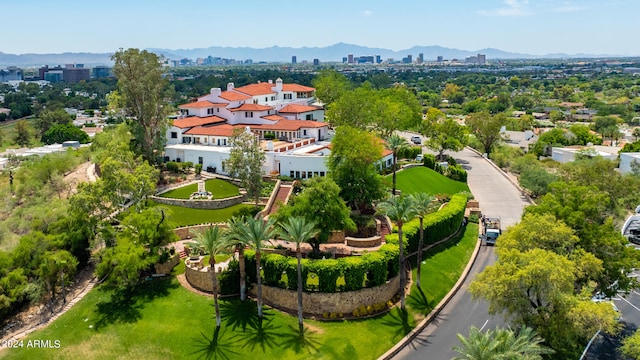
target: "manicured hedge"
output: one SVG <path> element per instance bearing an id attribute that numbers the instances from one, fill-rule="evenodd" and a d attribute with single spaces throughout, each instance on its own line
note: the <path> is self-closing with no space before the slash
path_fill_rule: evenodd
<path id="1" fill-rule="evenodd" d="M 287 288 L 291 290 L 297 290 L 297 258 L 293 257 L 294 258 L 288 258 L 286 265 L 287 284 Z M 301 259 L 302 275 L 302 286 L 304 290 L 307 286 L 307 280 L 309 272 L 308 259 Z"/>
<path id="2" fill-rule="evenodd" d="M 274 286 L 279 286 L 282 275 L 285 270 L 287 266 L 288 257 L 278 254 L 261 254 L 261 266 L 263 271 L 264 283 L 265 285 Z"/>
<path id="3" fill-rule="evenodd" d="M 424 217 L 423 223 L 424 229 L 424 246 L 428 245 L 445 238 L 457 231 L 461 224 L 463 219 L 467 201 L 467 196 L 464 194 L 456 194 L 451 197 L 449 202 L 441 209 Z M 417 250 L 419 239 L 419 218 L 413 220 L 408 222 L 403 225 L 403 237 L 408 245 L 405 248 L 407 252 L 412 252 Z M 393 243 L 397 244 L 398 239 L 397 230 L 398 229 L 394 228 L 394 233 L 386 236 L 387 243 Z"/>
<path id="4" fill-rule="evenodd" d="M 382 255 L 383 255 L 387 264 L 388 278 L 393 278 L 399 274 L 399 263 L 398 259 L 399 255 L 399 249 L 397 244 L 389 243 L 382 245 L 378 251 Z"/>
<path id="5" fill-rule="evenodd" d="M 218 279 L 220 287 L 220 294 L 224 295 L 237 294 L 240 292 L 239 280 L 240 280 L 239 266 L 239 262 L 235 259 L 231 259 L 228 264 L 228 268 L 224 271 L 218 275 Z"/>
<path id="6" fill-rule="evenodd" d="M 245 264 L 245 270 L 247 278 L 248 283 L 256 283 L 256 268 L 255 255 L 255 251 L 246 249 L 248 250 L 244 250 Z"/>
<path id="7" fill-rule="evenodd" d="M 373 253 L 368 253 L 362 256 L 363 263 L 368 264 L 368 268 L 364 270 L 366 271 L 367 287 L 371 287 L 378 286 L 384 284 L 387 280 L 389 271 L 386 256 L 378 252 L 371 252 Z"/>
<path id="8" fill-rule="evenodd" d="M 336 292 L 337 287 L 336 283 L 342 272 L 341 263 L 334 259 L 327 259 L 323 260 L 309 260 L 308 263 L 309 273 L 315 273 L 319 281 L 318 290 L 321 292 Z"/>
<path id="9" fill-rule="evenodd" d="M 342 258 L 338 260 L 342 265 L 343 274 L 345 281 L 345 291 L 354 291 L 362 289 L 364 285 L 364 277 L 367 270 L 369 264 L 364 261 L 362 257 L 352 256 L 348 257 Z"/>

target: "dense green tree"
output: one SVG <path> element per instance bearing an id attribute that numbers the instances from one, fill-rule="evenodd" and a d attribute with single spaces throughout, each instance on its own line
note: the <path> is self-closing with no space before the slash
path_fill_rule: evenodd
<path id="1" fill-rule="evenodd" d="M 356 230 L 355 224 L 350 217 L 350 209 L 346 206 L 345 202 L 340 196 L 340 189 L 332 179 L 328 177 L 316 177 L 306 181 L 303 191 L 290 199 L 288 204 L 279 208 L 276 217 L 280 223 L 285 223 L 289 217 L 303 217 L 309 221 L 315 223 L 318 231 L 316 236 L 311 237 L 308 241 L 315 253 L 319 253 L 320 249 L 320 244 L 326 243 L 334 230 Z"/>
<path id="2" fill-rule="evenodd" d="M 57 124 L 62 125 L 71 125 L 74 118 L 63 109 L 56 109 L 54 110 L 44 110 L 38 114 L 38 116 L 35 121 L 35 127 L 38 133 L 38 135 L 42 137 L 50 127 Z"/>
<path id="3" fill-rule="evenodd" d="M 345 76 L 334 70 L 326 69 L 322 69 L 311 82 L 316 89 L 316 96 L 328 106 L 338 100 L 342 95 L 350 90 L 352 86 L 348 79 Z"/>
<path id="4" fill-rule="evenodd" d="M 569 127 L 569 131 L 576 136 L 575 144 L 580 145 L 586 145 L 590 143 L 596 145 L 602 144 L 602 139 L 601 139 L 591 132 L 588 126 L 576 124 Z"/>
<path id="5" fill-rule="evenodd" d="M 338 98 L 327 106 L 326 117 L 329 123 L 334 127 L 348 126 L 360 129 L 367 129 L 371 128 L 374 121 L 374 116 L 372 104 L 376 102 L 375 90 L 372 89 L 368 83 L 353 90 L 345 92 Z"/>
<path id="6" fill-rule="evenodd" d="M 82 144 L 89 143 L 90 139 L 87 133 L 83 131 L 79 128 L 73 125 L 69 124 L 61 125 L 63 124 L 57 124 L 52 126 L 47 130 L 43 133 L 41 141 L 46 144 L 53 144 L 57 143 L 60 144 L 66 141 L 78 141 Z"/>
<path id="7" fill-rule="evenodd" d="M 404 223 L 410 221 L 415 215 L 415 208 L 411 197 L 404 195 L 392 197 L 382 202 L 378 206 L 378 210 L 395 222 L 398 227 L 399 258 L 400 278 L 400 299 L 402 311 L 405 311 L 405 292 L 406 272 L 402 230 Z"/>
<path id="8" fill-rule="evenodd" d="M 437 210 L 437 205 L 435 196 L 426 193 L 420 192 L 411 195 L 411 202 L 413 205 L 415 214 L 419 219 L 419 225 L 420 229 L 417 253 L 417 266 L 416 285 L 419 289 L 421 287 L 420 280 L 421 273 L 422 253 L 424 238 L 424 230 L 423 221 L 425 216 Z"/>
<path id="9" fill-rule="evenodd" d="M 216 328 L 220 328 L 221 323 L 221 319 L 218 301 L 218 297 L 220 292 L 219 283 L 216 270 L 215 271 L 216 259 L 215 261 L 216 256 L 225 253 L 229 252 L 230 245 L 224 234 L 225 230 L 216 225 L 214 226 L 208 227 L 202 231 L 198 232 L 194 238 L 194 245 L 202 249 L 207 254 L 209 254 L 209 270 L 212 275 L 212 284 L 216 322 Z"/>
<path id="10" fill-rule="evenodd" d="M 296 244 L 297 272 L 297 292 L 299 333 L 302 334 L 304 329 L 303 321 L 302 286 L 303 288 L 301 258 L 301 251 L 300 247 L 302 243 L 306 242 L 317 235 L 318 230 L 316 230 L 314 222 L 309 222 L 303 217 L 289 217 L 286 222 L 280 224 L 280 230 L 279 234 L 281 239 L 291 242 Z"/>
<path id="11" fill-rule="evenodd" d="M 463 104 L 465 97 L 465 93 L 463 92 L 461 87 L 455 84 L 451 83 L 447 83 L 444 88 L 442 92 L 442 97 L 452 103 L 459 104 Z"/>
<path id="12" fill-rule="evenodd" d="M 226 169 L 230 176 L 239 179 L 242 185 L 247 191 L 247 195 L 254 200 L 257 208 L 262 188 L 262 167 L 265 157 L 264 151 L 261 149 L 258 138 L 254 134 L 241 129 L 234 129 L 233 135 L 230 139 L 231 148 L 229 157 L 225 164 Z"/>
<path id="13" fill-rule="evenodd" d="M 553 354 L 553 350 L 548 348 L 542 344 L 544 340 L 536 334 L 534 330 L 528 327 L 523 327 L 517 332 L 511 329 L 505 329 L 499 328 L 494 331 L 490 329 L 483 332 L 475 327 L 471 327 L 469 331 L 469 336 L 465 337 L 460 334 L 457 335 L 461 345 L 452 349 L 461 355 L 454 358 L 456 360 L 495 360 L 499 359 L 512 360 L 543 360 L 542 355 Z"/>
<path id="14" fill-rule="evenodd" d="M 506 116 L 502 113 L 496 115 L 492 115 L 487 112 L 471 114 L 466 121 L 467 126 L 469 127 L 470 131 L 482 145 L 485 153 L 490 156 L 494 146 L 501 140 L 501 135 L 500 131 L 502 126 L 506 125 Z"/>
<path id="15" fill-rule="evenodd" d="M 32 138 L 32 129 L 26 120 L 18 120 L 15 125 L 15 132 L 16 134 L 14 140 L 18 145 L 23 146 L 29 146 L 31 142 Z"/>
<path id="16" fill-rule="evenodd" d="M 623 339 L 622 342 L 623 344 L 621 348 L 621 352 L 625 355 L 635 360 L 640 360 L 640 331 L 635 331 L 633 334 Z"/>
<path id="17" fill-rule="evenodd" d="M 131 118 L 131 129 L 136 142 L 136 151 L 151 163 L 155 163 L 165 144 L 166 129 L 169 125 L 169 120 L 167 116 L 172 109 L 165 100 L 170 97 L 168 81 L 163 75 L 164 71 L 159 57 L 155 54 L 146 50 L 130 49 L 124 50 L 120 49 L 111 57 L 114 62 L 113 72 L 118 80 L 118 87 L 124 110 Z"/>
<path id="18" fill-rule="evenodd" d="M 531 196 L 535 198 L 543 195 L 547 193 L 549 185 L 557 180 L 557 176 L 538 164 L 534 163 L 529 166 L 526 166 L 520 173 L 519 182 L 522 187 L 530 191 Z"/>
<path id="19" fill-rule="evenodd" d="M 382 198 L 385 192 L 385 187 L 382 177 L 378 174 L 374 164 L 378 163 L 382 156 L 382 144 L 380 140 L 368 132 L 347 126 L 341 126 L 336 129 L 336 133 L 332 140 L 331 153 L 328 158 L 327 163 L 331 176 L 341 190 L 341 197 L 354 209 L 365 211 L 371 208 L 373 202 Z"/>
<path id="20" fill-rule="evenodd" d="M 423 122 L 425 130 L 425 134 L 428 138 L 425 145 L 429 148 L 438 152 L 438 159 L 444 159 L 444 151 L 460 151 L 467 143 L 467 137 L 466 128 L 450 118 L 441 118 L 433 122 L 428 122 L 428 119 Z"/>

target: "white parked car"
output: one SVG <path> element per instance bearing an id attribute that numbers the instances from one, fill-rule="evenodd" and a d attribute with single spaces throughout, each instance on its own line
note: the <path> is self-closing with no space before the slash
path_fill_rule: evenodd
<path id="1" fill-rule="evenodd" d="M 420 162 L 424 161 L 423 160 L 423 154 L 418 154 L 415 159 L 415 161 Z"/>

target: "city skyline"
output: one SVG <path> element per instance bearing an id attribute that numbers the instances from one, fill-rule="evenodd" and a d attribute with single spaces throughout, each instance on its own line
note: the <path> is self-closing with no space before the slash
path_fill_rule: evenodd
<path id="1" fill-rule="evenodd" d="M 111 53 L 121 48 L 139 48 L 190 49 L 214 46 L 265 48 L 274 46 L 299 48 L 329 46 L 341 42 L 398 51 L 416 46 L 434 45 L 470 51 L 489 48 L 541 56 L 555 53 L 624 56 L 638 56 L 640 51 L 625 39 L 634 33 L 635 15 L 640 9 L 640 2 L 629 0 L 596 1 L 506 0 L 475 1 L 463 0 L 453 3 L 430 1 L 419 2 L 400 0 L 391 4 L 374 1 L 340 2 L 329 0 L 317 6 L 286 6 L 250 0 L 239 4 L 229 2 L 199 2 L 187 0 L 178 3 L 161 0 L 150 3 L 114 0 L 107 4 L 72 0 L 47 1 L 29 0 L 18 3 L 0 4 L 5 32 L 0 51 L 8 54 L 82 52 Z"/>

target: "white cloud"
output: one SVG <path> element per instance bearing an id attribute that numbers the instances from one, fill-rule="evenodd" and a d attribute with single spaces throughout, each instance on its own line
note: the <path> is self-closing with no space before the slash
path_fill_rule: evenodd
<path id="1" fill-rule="evenodd" d="M 504 0 L 504 7 L 499 8 L 490 10 L 479 10 L 478 13 L 485 16 L 503 16 L 508 17 L 519 16 L 523 16 L 530 15 L 531 12 L 528 6 L 530 1 L 526 0 Z"/>
<path id="2" fill-rule="evenodd" d="M 373 12 L 370 10 L 364 10 L 363 13 L 363 15 L 368 17 L 373 15 Z"/>
<path id="3" fill-rule="evenodd" d="M 568 13 L 584 11 L 589 9 L 588 7 L 584 6 L 575 5 L 568 1 L 566 1 L 561 4 L 553 8 L 552 9 L 553 12 L 560 13 Z"/>

